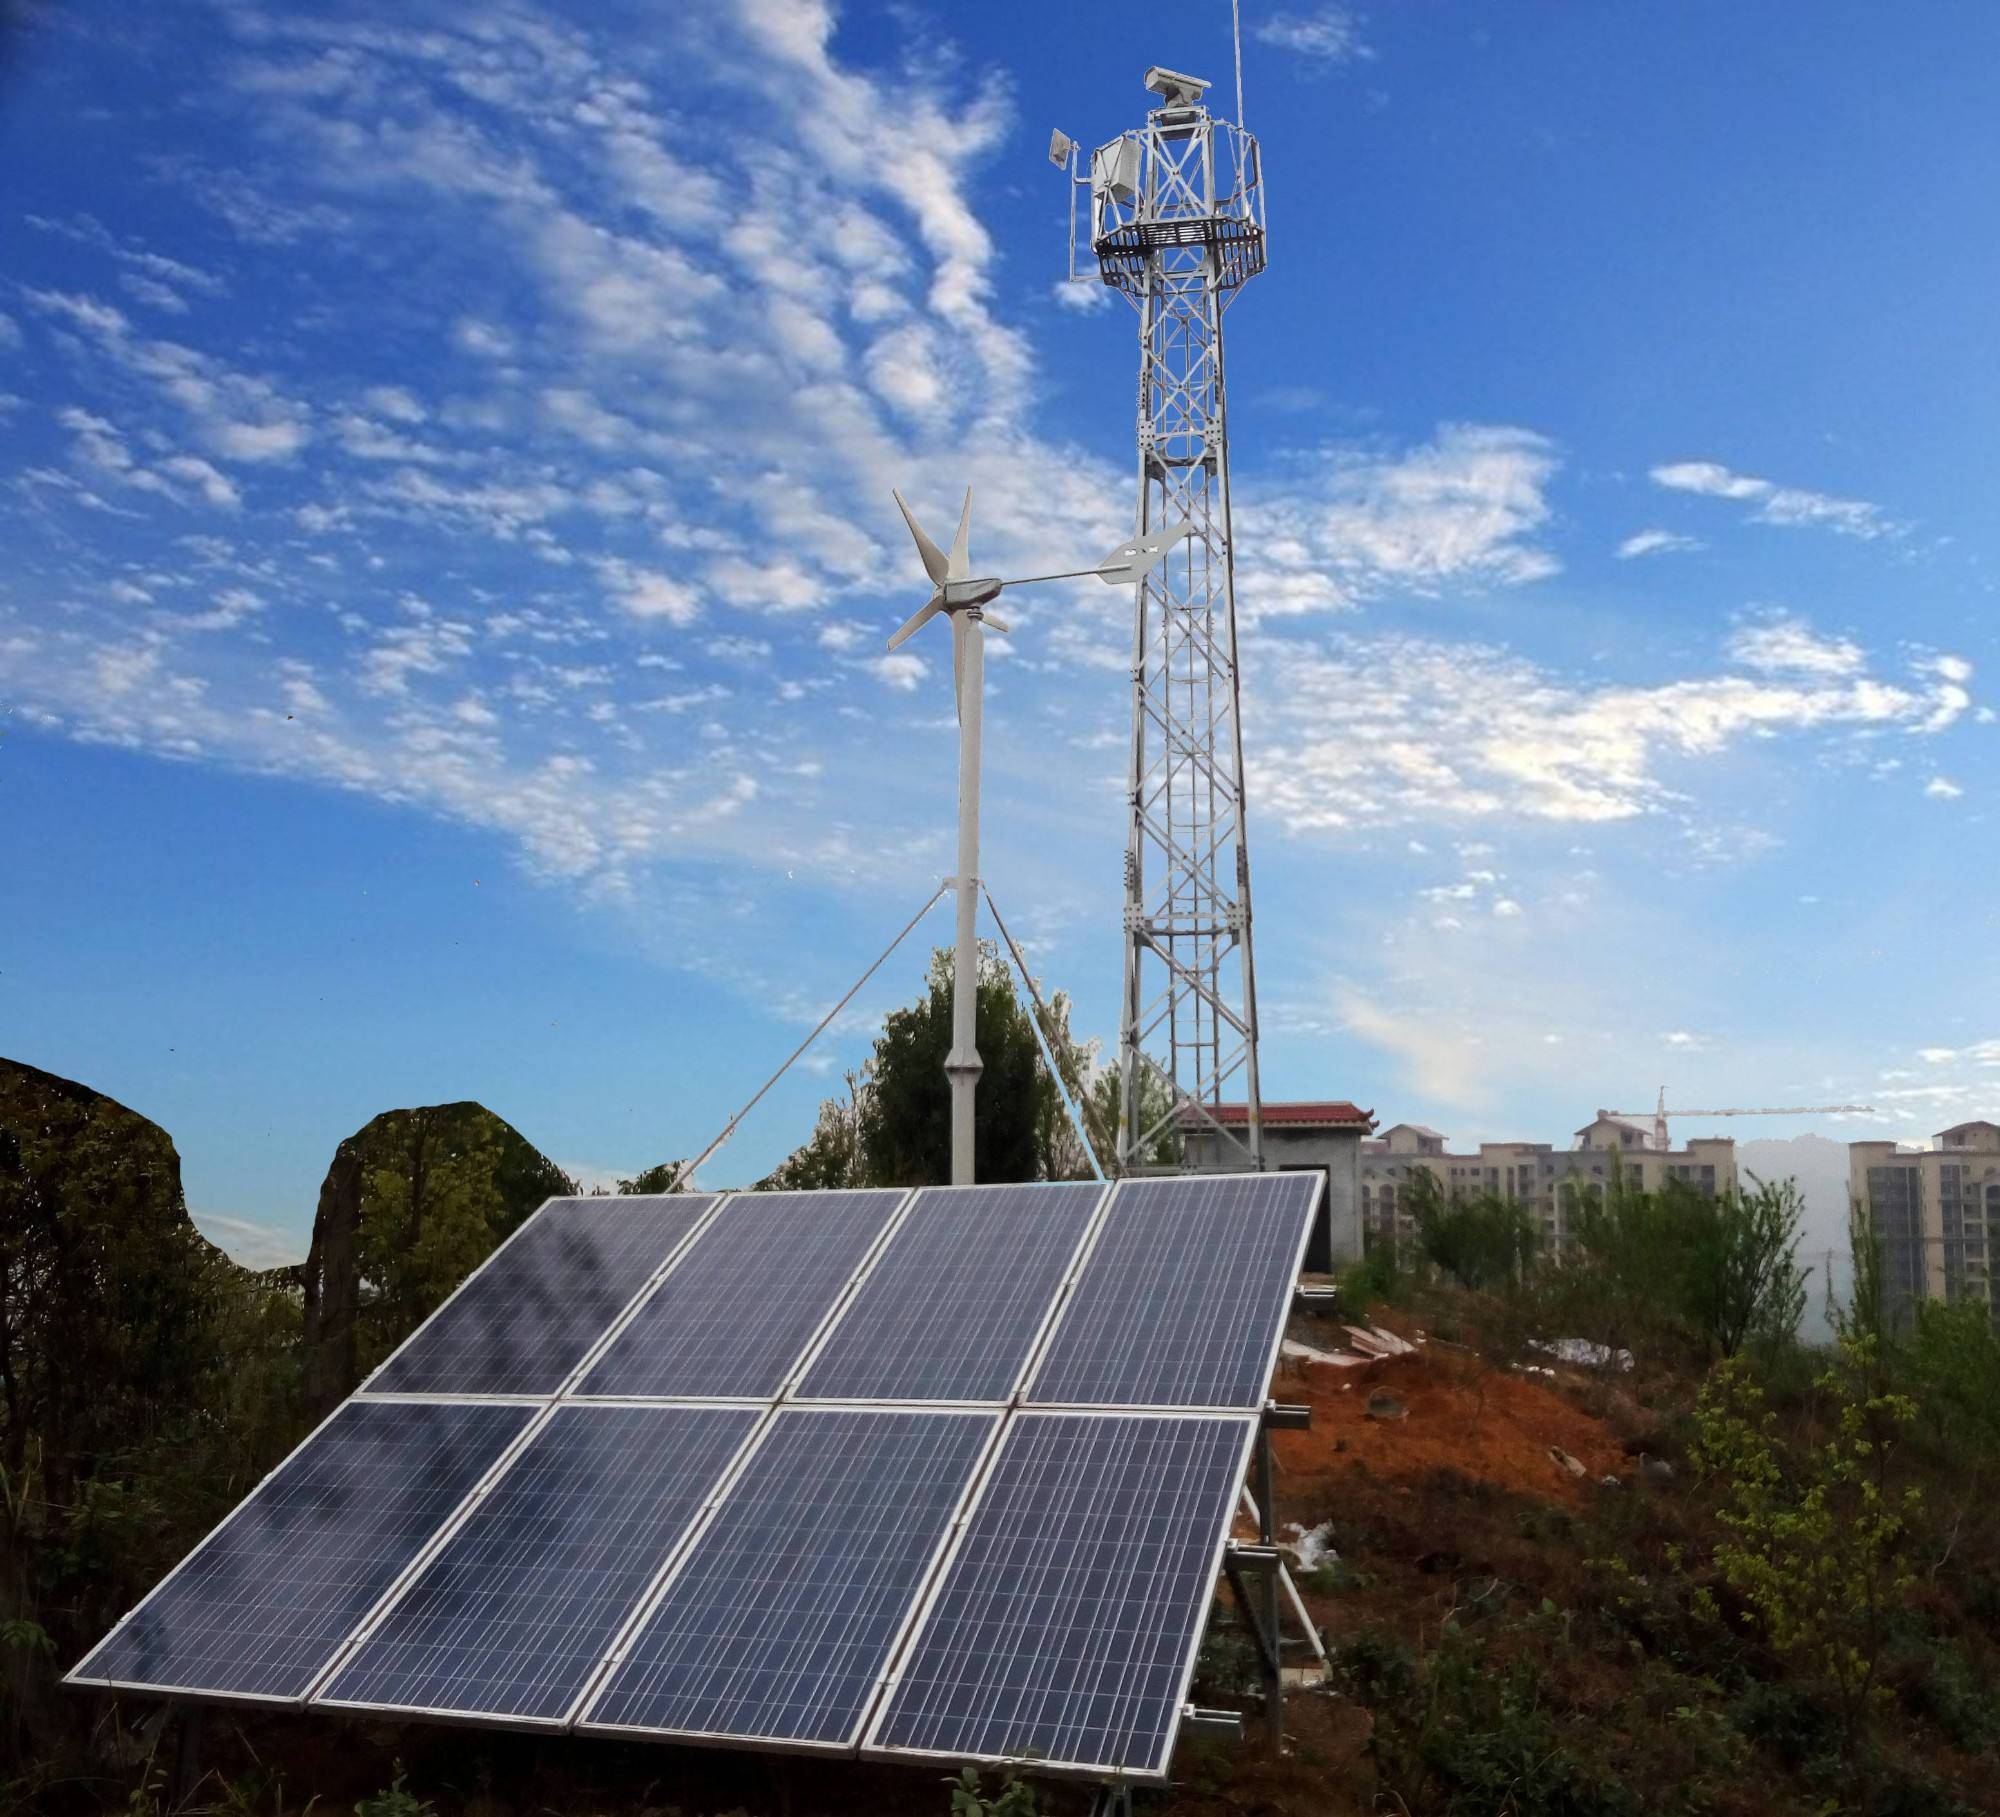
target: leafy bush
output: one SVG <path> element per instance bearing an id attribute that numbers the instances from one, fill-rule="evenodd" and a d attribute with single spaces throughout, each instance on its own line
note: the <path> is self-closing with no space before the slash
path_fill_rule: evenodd
<path id="1" fill-rule="evenodd" d="M 1397 1305 L 1406 1298 L 1413 1283 L 1401 1266 L 1393 1243 L 1382 1241 L 1368 1248 L 1360 1261 L 1350 1266 L 1339 1279 L 1341 1303 L 1358 1312 L 1374 1304 Z"/>
<path id="2" fill-rule="evenodd" d="M 1804 1206 L 1794 1182 L 1753 1182 L 1751 1191 L 1711 1195 L 1673 1179 L 1656 1191 L 1643 1190 L 1616 1168 L 1605 1190 L 1571 1197 L 1568 1215 L 1581 1260 L 1600 1290 L 1608 1329 L 1597 1334 L 1618 1343 L 1673 1325 L 1726 1357 L 1753 1340 L 1788 1340 L 1796 1331 L 1805 1303 L 1804 1277 L 1796 1258 Z"/>
<path id="3" fill-rule="evenodd" d="M 354 1808 L 357 1817 L 433 1817 L 435 1808 L 430 1800 L 419 1798 L 407 1789 L 407 1774 L 399 1758 L 394 1764 L 392 1782 L 386 1790 L 357 1801 Z"/>
<path id="4" fill-rule="evenodd" d="M 978 1770 L 969 1766 L 962 1769 L 957 1778 L 946 1782 L 950 1789 L 949 1817 L 1035 1817 L 1037 1806 L 1035 1791 L 1029 1782 L 1006 1776 L 991 1796 L 984 1791 Z"/>
<path id="5" fill-rule="evenodd" d="M 1417 1227 L 1419 1247 L 1425 1258 L 1464 1288 L 1476 1291 L 1520 1280 L 1532 1262 L 1538 1245 L 1535 1220 L 1525 1207 L 1496 1193 L 1446 1194 L 1430 1171 L 1415 1170 L 1405 1194 Z"/>
<path id="6" fill-rule="evenodd" d="M 1714 1548 L 1715 1565 L 1747 1605 L 1742 1614 L 1777 1652 L 1824 1686 L 1841 1717 L 1843 1755 L 1853 1763 L 1865 1743 L 1871 1714 L 1886 1694 L 1879 1675 L 1894 1618 L 1913 1586 L 1906 1519 L 1919 1502 L 1915 1488 L 1897 1497 L 1887 1479 L 1896 1434 L 1916 1417 L 1908 1398 L 1873 1390 L 1873 1344 L 1864 1340 L 1842 1343 L 1839 1359 L 1817 1384 L 1832 1414 L 1832 1431 L 1797 1461 L 1780 1451 L 1762 1391 L 1742 1358 L 1726 1359 L 1705 1382 L 1697 1403 L 1696 1460 L 1724 1489 L 1718 1519 L 1732 1537 Z"/>

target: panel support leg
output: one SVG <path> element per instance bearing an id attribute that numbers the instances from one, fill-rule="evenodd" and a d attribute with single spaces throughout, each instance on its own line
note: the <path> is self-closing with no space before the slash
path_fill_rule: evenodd
<path id="1" fill-rule="evenodd" d="M 1274 1567 L 1259 1573 L 1257 1624 L 1269 1638 L 1269 1646 L 1258 1649 L 1264 1668 L 1266 1743 L 1273 1755 L 1282 1751 L 1284 1713 L 1278 1568 Z M 1260 1545 L 1275 1549 L 1273 1510 L 1273 1472 L 1268 1421 L 1260 1421 L 1255 1448 L 1256 1494 Z"/>
<path id="2" fill-rule="evenodd" d="M 200 1704 L 183 1704 L 175 1709 L 177 1731 L 174 1776 L 174 1801 L 178 1808 L 190 1803 L 203 1776 L 202 1755 L 204 1712 Z"/>

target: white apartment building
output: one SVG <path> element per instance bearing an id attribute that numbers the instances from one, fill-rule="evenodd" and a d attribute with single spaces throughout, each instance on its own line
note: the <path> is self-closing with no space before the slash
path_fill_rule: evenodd
<path id="1" fill-rule="evenodd" d="M 1996 1249 L 2000 1249 L 2000 1124 L 1976 1119 L 1936 1133 L 1931 1149 L 1906 1150 L 1889 1141 L 1850 1143 L 1850 1193 L 1864 1211 L 1882 1252 L 1886 1289 L 1892 1312 L 1905 1319 L 1917 1299 L 1985 1301 L 2000 1324 L 1991 1271 Z"/>
<path id="2" fill-rule="evenodd" d="M 1568 1240 L 1563 1188 L 1588 1190 L 1608 1182 L 1615 1164 L 1625 1179 L 1651 1191 L 1673 1178 L 1713 1195 L 1736 1190 L 1737 1174 L 1733 1139 L 1693 1138 L 1682 1148 L 1660 1148 L 1651 1125 L 1599 1110 L 1592 1122 L 1575 1132 L 1572 1148 L 1558 1150 L 1552 1144 L 1521 1141 L 1484 1142 L 1475 1152 L 1451 1153 L 1445 1136 L 1422 1125 L 1398 1124 L 1360 1145 L 1359 1211 L 1369 1243 L 1387 1238 L 1403 1248 L 1415 1240 L 1414 1220 L 1405 1207 L 1406 1190 L 1415 1171 L 1429 1173 L 1446 1194 L 1491 1192 L 1525 1205 L 1538 1221 L 1545 1244 L 1553 1246 Z"/>

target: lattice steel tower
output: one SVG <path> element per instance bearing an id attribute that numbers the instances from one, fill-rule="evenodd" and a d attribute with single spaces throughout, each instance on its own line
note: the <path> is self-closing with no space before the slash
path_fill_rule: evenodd
<path id="1" fill-rule="evenodd" d="M 1090 244 L 1103 282 L 1126 294 L 1138 312 L 1140 360 L 1137 398 L 1138 534 L 1186 533 L 1136 590 L 1124 923 L 1119 1162 L 1126 1171 L 1143 1171 L 1169 1137 L 1191 1165 L 1261 1167 L 1262 1151 L 1249 858 L 1246 835 L 1222 319 L 1238 288 L 1265 266 L 1265 226 L 1257 141 L 1202 105 L 1207 82 L 1154 68 L 1144 85 L 1161 99 L 1143 125 L 1096 149 L 1089 162 Z M 1060 135 L 1050 151 L 1080 185 L 1073 148 Z M 1170 1104 L 1140 1089 L 1148 1072 L 1171 1086 Z"/>

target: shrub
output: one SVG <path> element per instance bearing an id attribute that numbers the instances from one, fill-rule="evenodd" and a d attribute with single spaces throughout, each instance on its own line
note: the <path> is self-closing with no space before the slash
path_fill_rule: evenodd
<path id="1" fill-rule="evenodd" d="M 1762 1391 L 1741 1358 L 1726 1360 L 1705 1381 L 1697 1403 L 1696 1460 L 1724 1489 L 1718 1518 L 1731 1537 L 1714 1548 L 1715 1565 L 1746 1604 L 1743 1621 L 1757 1625 L 1772 1648 L 1824 1686 L 1840 1716 L 1843 1758 L 1855 1764 L 1866 1741 L 1871 1714 L 1885 1694 L 1879 1675 L 1894 1616 L 1913 1588 L 1905 1515 L 1917 1506 L 1917 1490 L 1895 1497 L 1886 1478 L 1896 1435 L 1916 1417 L 1908 1398 L 1872 1391 L 1873 1346 L 1862 1340 L 1842 1342 L 1838 1359 L 1817 1384 L 1832 1413 L 1832 1432 L 1795 1463 L 1780 1452 Z"/>
<path id="2" fill-rule="evenodd" d="M 1419 1246 L 1426 1259 L 1466 1289 L 1476 1291 L 1520 1280 L 1532 1262 L 1536 1248 L 1535 1220 L 1521 1204 L 1494 1193 L 1446 1195 L 1430 1172 L 1418 1169 L 1408 1184 L 1407 1197 L 1417 1225 Z"/>

